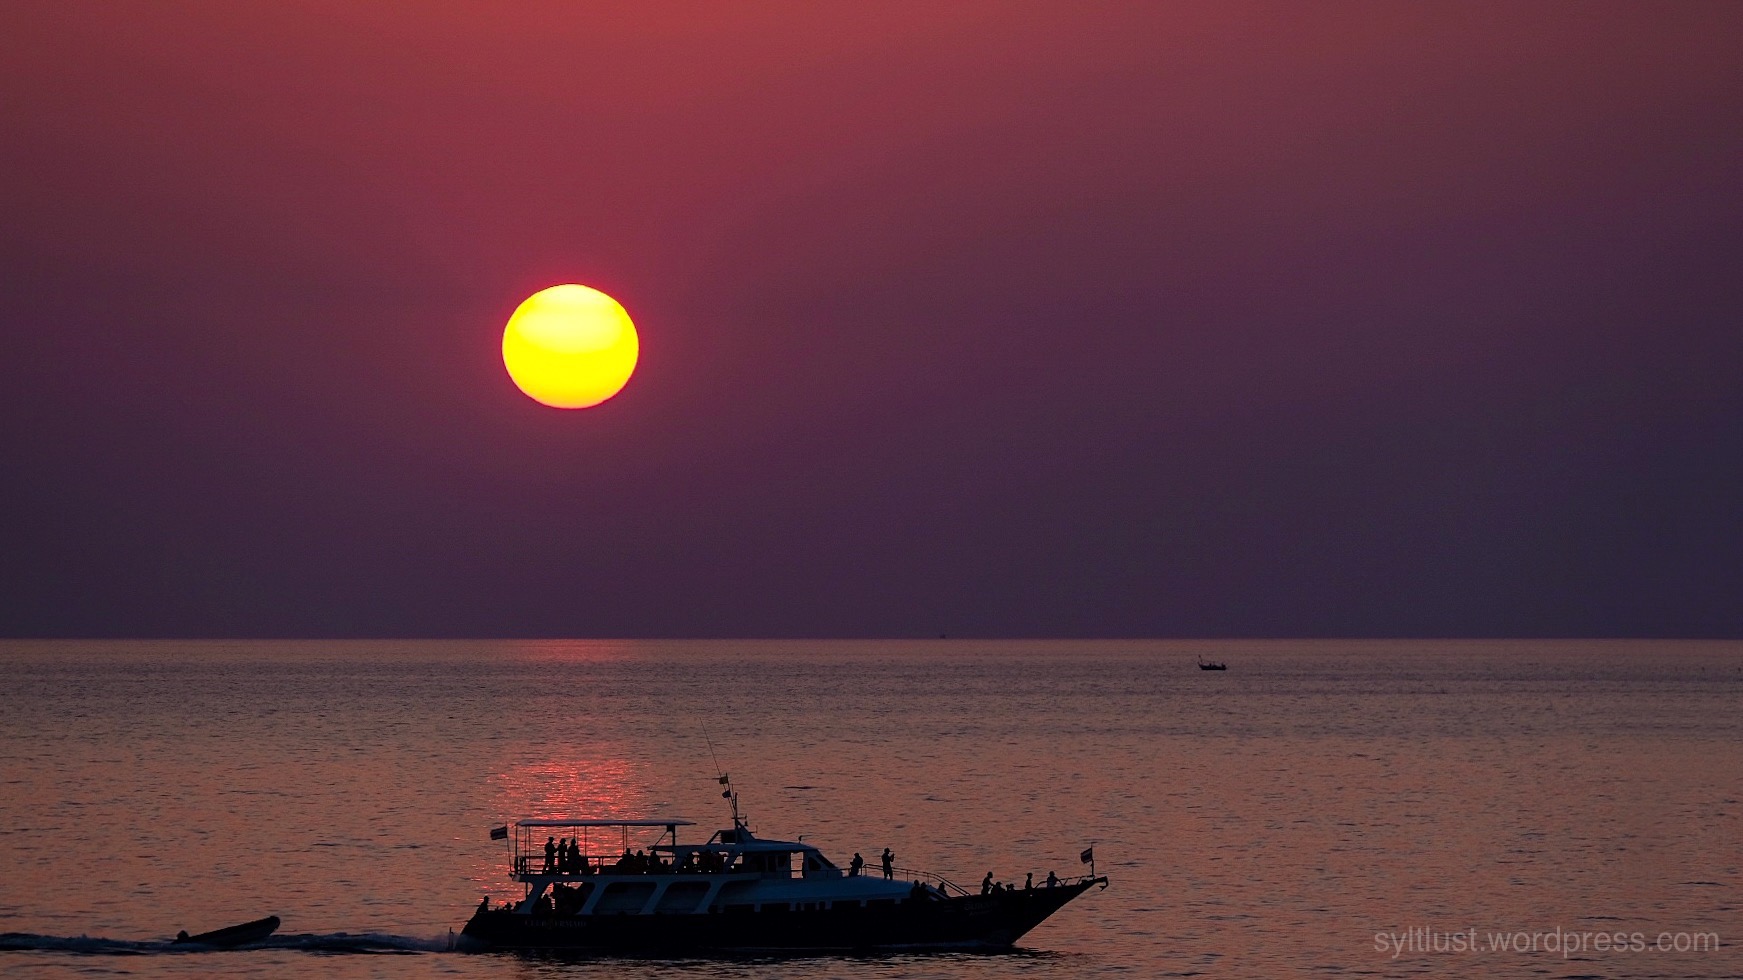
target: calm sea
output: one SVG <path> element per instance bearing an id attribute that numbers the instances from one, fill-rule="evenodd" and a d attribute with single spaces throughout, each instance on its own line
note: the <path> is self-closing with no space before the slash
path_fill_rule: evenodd
<path id="1" fill-rule="evenodd" d="M 407 642 L 3 642 L 0 650 L 0 972 L 9 976 L 922 977 L 1408 976 L 1739 977 L 1743 963 L 1743 644 L 1644 642 L 940 642 L 411 641 Z M 518 816 L 685 816 L 711 826 L 726 822 L 715 766 L 731 773 L 753 827 L 768 836 L 803 836 L 839 860 L 892 847 L 899 864 L 935 870 L 959 882 L 1080 873 L 1079 852 L 1091 845 L 1112 886 L 1074 901 L 1009 954 L 734 961 L 569 961 L 445 950 L 482 895 L 511 892 L 491 825 Z M 271 914 L 284 920 L 271 948 L 232 952 L 166 952 L 164 938 Z M 1228 672 L 1198 671 L 1198 657 L 1228 661 Z"/>

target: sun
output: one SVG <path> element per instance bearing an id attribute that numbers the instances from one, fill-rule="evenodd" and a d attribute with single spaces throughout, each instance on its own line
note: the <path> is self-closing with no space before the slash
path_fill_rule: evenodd
<path id="1" fill-rule="evenodd" d="M 507 321 L 502 340 L 503 361 L 512 380 L 528 397 L 553 408 L 574 409 L 593 407 L 613 397 L 626 385 L 636 366 L 639 354 L 639 338 L 629 315 L 617 301 L 603 292 L 578 284 L 562 284 L 543 289 L 522 302 Z"/>

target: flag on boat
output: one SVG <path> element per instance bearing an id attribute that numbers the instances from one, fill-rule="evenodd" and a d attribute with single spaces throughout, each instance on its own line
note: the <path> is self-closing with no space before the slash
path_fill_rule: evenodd
<path id="1" fill-rule="evenodd" d="M 1084 850 L 1080 855 L 1080 863 L 1092 863 L 1094 860 L 1093 846 Z"/>
<path id="2" fill-rule="evenodd" d="M 717 780 L 720 785 L 729 785 L 729 775 L 721 774 Z"/>
<path id="3" fill-rule="evenodd" d="M 508 838 L 508 829 L 506 825 L 492 828 L 490 831 L 490 840 L 502 840 Z"/>

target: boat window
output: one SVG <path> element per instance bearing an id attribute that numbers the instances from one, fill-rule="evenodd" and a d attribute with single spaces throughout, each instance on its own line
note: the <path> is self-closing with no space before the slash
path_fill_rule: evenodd
<path id="1" fill-rule="evenodd" d="M 654 893 L 656 886 L 653 881 L 642 882 L 616 882 L 609 884 L 596 903 L 594 910 L 596 914 L 611 912 L 640 912 Z"/>
<path id="2" fill-rule="evenodd" d="M 743 855 L 742 864 L 746 870 L 767 874 L 790 875 L 792 864 L 792 852 L 763 852 Z"/>
<path id="3" fill-rule="evenodd" d="M 689 882 L 679 881 L 670 885 L 660 898 L 654 911 L 661 914 L 682 913 L 690 913 L 696 911 L 706 897 L 709 887 L 708 882 L 698 881 Z"/>

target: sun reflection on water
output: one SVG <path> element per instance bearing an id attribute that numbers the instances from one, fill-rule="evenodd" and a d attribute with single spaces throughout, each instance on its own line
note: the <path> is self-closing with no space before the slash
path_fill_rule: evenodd
<path id="1" fill-rule="evenodd" d="M 491 799 L 502 823 L 534 818 L 555 819 L 632 819 L 651 816 L 651 798 L 640 765 L 603 749 L 590 750 L 576 747 L 562 747 L 558 756 L 536 761 L 504 764 L 489 780 Z M 505 851 L 493 847 L 479 853 L 469 877 L 494 896 L 517 894 L 520 888 L 509 880 L 509 861 Z"/>
<path id="2" fill-rule="evenodd" d="M 559 758 L 510 766 L 491 777 L 491 793 L 498 811 L 508 819 L 531 818 L 580 818 L 625 819 L 643 816 L 650 800 L 645 783 L 639 776 L 639 767 L 628 760 L 581 752 Z"/>

